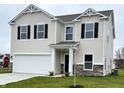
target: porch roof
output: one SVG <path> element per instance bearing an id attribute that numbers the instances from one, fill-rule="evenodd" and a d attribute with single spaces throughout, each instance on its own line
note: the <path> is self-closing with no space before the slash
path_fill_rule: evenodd
<path id="1" fill-rule="evenodd" d="M 70 41 L 68 42 L 61 42 L 54 44 L 50 44 L 50 47 L 57 48 L 68 48 L 72 47 L 73 48 L 77 46 L 78 44 L 79 46 L 79 42 Z"/>

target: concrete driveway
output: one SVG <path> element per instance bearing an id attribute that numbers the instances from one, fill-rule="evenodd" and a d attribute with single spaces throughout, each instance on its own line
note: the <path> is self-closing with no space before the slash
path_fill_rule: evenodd
<path id="1" fill-rule="evenodd" d="M 34 77 L 40 76 L 42 75 L 34 74 L 30 74 L 16 73 L 8 73 L 6 74 L 0 74 L 0 85 L 4 85 L 5 84 L 19 81 L 27 79 Z"/>

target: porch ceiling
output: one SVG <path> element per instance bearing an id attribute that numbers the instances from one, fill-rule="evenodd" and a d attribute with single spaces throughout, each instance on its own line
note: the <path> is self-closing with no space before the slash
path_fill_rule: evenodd
<path id="1" fill-rule="evenodd" d="M 60 42 L 55 44 L 51 44 L 48 46 L 55 48 L 71 48 L 72 47 L 73 48 L 79 45 L 79 42 L 70 41 L 68 42 Z"/>

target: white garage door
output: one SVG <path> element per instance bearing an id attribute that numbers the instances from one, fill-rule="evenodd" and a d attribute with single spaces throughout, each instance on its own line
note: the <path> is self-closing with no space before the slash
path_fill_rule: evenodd
<path id="1" fill-rule="evenodd" d="M 49 74 L 49 72 L 51 69 L 52 64 L 51 63 L 51 55 L 15 55 L 14 58 L 13 68 L 13 72 L 29 73 L 46 74 Z"/>

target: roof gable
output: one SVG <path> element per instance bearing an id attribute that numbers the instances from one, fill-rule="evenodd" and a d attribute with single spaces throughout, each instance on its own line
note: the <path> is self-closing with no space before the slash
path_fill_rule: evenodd
<path id="1" fill-rule="evenodd" d="M 81 15 L 77 17 L 72 21 L 75 21 L 79 19 L 79 18 L 83 16 L 87 16 L 98 15 L 104 18 L 106 18 L 108 17 L 102 14 L 103 13 L 98 12 L 91 8 L 88 9 L 81 14 Z"/>
<path id="2" fill-rule="evenodd" d="M 22 12 L 25 13 L 29 13 L 38 12 L 42 10 L 40 9 L 34 5 L 30 4 L 32 5 L 30 5 Z"/>
<path id="3" fill-rule="evenodd" d="M 31 4 L 27 7 L 21 12 L 11 20 L 9 22 L 10 25 L 15 23 L 16 19 L 17 19 L 24 14 L 33 13 L 40 12 L 44 13 L 54 19 L 56 17 L 43 10 L 36 6 L 32 4 Z"/>
<path id="4" fill-rule="evenodd" d="M 88 9 L 84 12 L 83 13 L 83 14 L 81 15 L 86 16 L 96 15 L 98 13 L 96 11 L 90 8 Z"/>
<path id="5" fill-rule="evenodd" d="M 83 14 L 81 13 L 77 13 L 79 14 L 74 14 L 64 15 L 56 16 L 56 18 L 58 18 L 62 20 L 64 22 L 71 22 L 72 21 L 81 15 Z M 99 13 L 106 16 L 106 17 L 110 16 L 113 10 L 107 10 L 103 11 L 97 11 L 97 13 Z"/>

